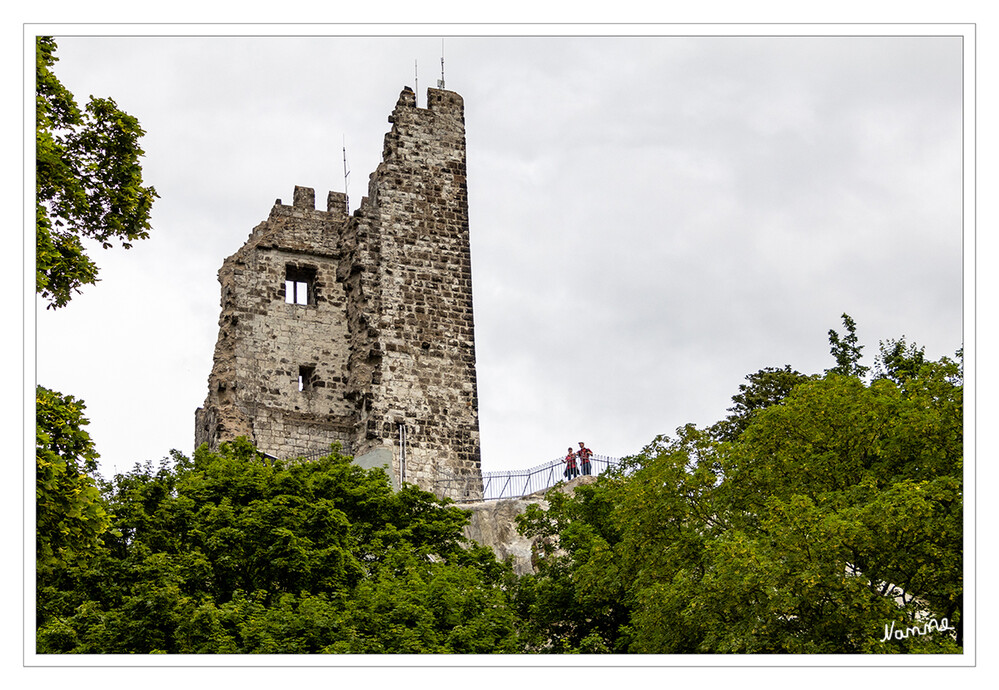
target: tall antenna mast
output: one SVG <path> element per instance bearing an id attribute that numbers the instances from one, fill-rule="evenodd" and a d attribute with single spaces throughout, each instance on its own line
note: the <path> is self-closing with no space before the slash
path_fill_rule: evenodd
<path id="1" fill-rule="evenodd" d="M 345 136 L 344 134 L 343 147 L 343 155 L 344 179 L 345 212 L 349 217 L 350 213 L 349 206 L 348 183 L 348 180 L 350 172 L 348 168 L 345 143 Z"/>
<path id="2" fill-rule="evenodd" d="M 442 38 L 441 57 L 441 78 L 438 82 L 438 89 L 445 89 L 444 68 L 444 38 Z"/>
<path id="3" fill-rule="evenodd" d="M 418 108 L 419 93 L 418 82 L 418 60 L 414 60 L 414 67 L 415 73 L 414 78 L 415 100 L 415 104 Z"/>

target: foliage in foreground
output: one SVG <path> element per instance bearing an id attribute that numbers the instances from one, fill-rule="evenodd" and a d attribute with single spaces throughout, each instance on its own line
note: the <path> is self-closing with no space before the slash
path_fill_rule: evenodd
<path id="1" fill-rule="evenodd" d="M 37 648 L 39 653 L 487 653 L 516 651 L 515 618 L 501 585 L 511 572 L 487 549 L 464 543 L 462 532 L 468 514 L 411 485 L 393 493 L 383 471 L 361 469 L 337 453 L 309 463 L 269 463 L 244 439 L 211 452 L 201 447 L 191 460 L 176 452 L 171 463 L 136 468 L 105 486 L 114 531 L 88 562 L 39 575 Z"/>
<path id="2" fill-rule="evenodd" d="M 37 651 L 50 653 L 960 653 L 963 644 L 962 463 L 963 380 L 960 359 L 932 361 L 904 339 L 883 344 L 872 378 L 866 381 L 851 321 L 844 338 L 829 333 L 837 366 L 821 376 L 805 376 L 788 368 L 766 368 L 746 377 L 727 418 L 705 429 L 683 426 L 675 438 L 661 436 L 621 468 L 568 495 L 553 490 L 547 509 L 532 505 L 520 519 L 522 531 L 535 539 L 537 573 L 518 578 L 489 551 L 462 539 L 467 513 L 410 485 L 394 493 L 381 470 L 364 471 L 336 452 L 313 463 L 270 462 L 244 440 L 139 468 L 97 487 L 91 478 L 98 457 L 86 432 L 81 402 L 38 388 L 38 566 Z"/>
<path id="3" fill-rule="evenodd" d="M 962 642 L 962 376 L 959 364 L 948 359 L 927 363 L 919 349 L 899 341 L 883 345 L 877 373 L 870 383 L 860 380 L 859 349 L 835 348 L 846 340 L 832 339 L 838 367 L 819 377 L 802 377 L 782 395 L 773 395 L 774 385 L 798 379 L 789 369 L 767 369 L 750 376 L 736 403 L 772 398 L 764 405 L 737 404 L 728 420 L 708 429 L 680 428 L 677 438 L 659 437 L 620 471 L 568 495 L 550 493 L 548 511 L 533 505 L 521 519 L 522 531 L 539 539 L 541 555 L 537 574 L 520 578 L 517 598 L 531 650 L 548 652 L 719 653 L 960 653 Z M 946 625 L 954 629 L 944 633 L 927 624 Z M 893 632 L 919 628 L 904 638 Z"/>
<path id="4" fill-rule="evenodd" d="M 36 535 L 36 566 L 40 573 L 51 573 L 84 559 L 102 544 L 101 537 L 111 524 L 93 476 L 96 471 L 98 455 L 89 434 L 82 428 L 90 422 L 84 417 L 85 404 L 75 398 L 38 386 L 36 390 L 36 471 L 35 475 Z"/>
<path id="5" fill-rule="evenodd" d="M 84 240 L 96 242 L 106 249 L 117 239 L 127 250 L 133 241 L 148 238 L 152 202 L 158 195 L 152 186 L 144 186 L 140 161 L 143 154 L 139 141 L 144 133 L 137 119 L 120 110 L 112 99 L 91 97 L 84 109 L 80 109 L 72 93 L 64 87 L 52 70 L 56 60 L 56 44 L 52 37 L 37 37 L 36 46 L 36 292 L 48 302 L 48 308 L 62 308 L 82 286 L 97 283 L 98 267 L 87 253 Z"/>

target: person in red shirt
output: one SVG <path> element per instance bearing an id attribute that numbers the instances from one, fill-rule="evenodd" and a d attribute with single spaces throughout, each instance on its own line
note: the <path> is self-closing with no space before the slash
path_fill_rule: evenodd
<path id="1" fill-rule="evenodd" d="M 576 454 L 580 461 L 583 475 L 591 475 L 591 466 L 590 459 L 593 454 L 591 450 L 584 446 L 584 442 L 579 442 L 580 449 Z"/>
<path id="2" fill-rule="evenodd" d="M 576 455 L 570 446 L 568 449 L 568 453 L 564 460 L 566 467 L 564 475 L 567 479 L 571 480 L 579 474 L 576 464 Z"/>

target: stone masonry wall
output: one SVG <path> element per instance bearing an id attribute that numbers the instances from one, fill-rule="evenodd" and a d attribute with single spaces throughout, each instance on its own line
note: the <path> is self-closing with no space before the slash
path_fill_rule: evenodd
<path id="1" fill-rule="evenodd" d="M 371 176 L 367 195 L 351 218 L 346 216 L 344 195 L 330 192 L 326 211 L 315 210 L 313 189 L 297 187 L 293 205 L 275 204 L 268 219 L 254 229 L 245 245 L 224 262 L 219 274 L 222 291 L 219 337 L 205 405 L 196 412 L 196 445 L 217 443 L 245 434 L 269 455 L 287 457 L 320 449 L 337 439 L 359 459 L 386 463 L 392 474 L 430 490 L 440 470 L 471 478 L 471 498 L 481 494 L 480 469 L 463 108 L 459 94 L 430 88 L 427 108 L 416 108 L 414 92 L 405 88 L 389 120 L 393 126 L 385 138 L 382 162 Z M 308 284 L 308 304 L 286 303 L 285 280 L 290 277 Z M 405 429 L 405 467 L 401 467 L 400 427 Z"/>
<path id="2" fill-rule="evenodd" d="M 209 395 L 196 427 L 196 445 L 207 441 L 210 445 L 245 434 L 264 452 L 281 458 L 310 452 L 339 439 L 346 447 L 353 441 L 354 411 L 344 394 L 347 358 L 344 290 L 336 280 L 339 229 L 345 220 L 342 194 L 329 197 L 329 211 L 316 211 L 313 190 L 296 187 L 294 205 L 275 204 L 267 221 L 257 226 L 244 246 L 225 261 L 218 277 L 222 286 L 222 309 L 214 365 L 209 381 Z M 308 293 L 308 304 L 286 304 L 284 283 L 288 274 L 308 274 L 312 278 Z M 312 370 L 304 390 L 299 390 L 299 376 L 303 368 Z"/>
<path id="3" fill-rule="evenodd" d="M 389 120 L 394 125 L 385 138 L 383 160 L 369 181 L 369 192 L 343 238 L 348 260 L 340 268 L 351 304 L 358 308 L 352 313 L 352 390 L 364 398 L 357 452 L 385 446 L 398 435 L 398 426 L 405 423 L 407 442 L 405 479 L 427 487 L 441 467 L 460 475 L 480 476 L 480 471 L 463 104 L 460 95 L 430 88 L 426 110 L 415 106 L 415 93 L 405 88 Z"/>

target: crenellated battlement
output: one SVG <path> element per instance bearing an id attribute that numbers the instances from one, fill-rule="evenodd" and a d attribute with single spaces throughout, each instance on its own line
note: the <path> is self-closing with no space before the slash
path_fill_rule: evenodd
<path id="1" fill-rule="evenodd" d="M 272 215 L 290 215 L 294 212 L 303 213 L 314 213 L 327 214 L 330 220 L 347 221 L 346 202 L 346 194 L 343 192 L 329 191 L 327 197 L 326 210 L 316 209 L 315 192 L 313 188 L 298 186 L 294 186 L 293 202 L 290 206 L 283 203 L 281 198 L 276 199 L 271 211 Z"/>
<path id="2" fill-rule="evenodd" d="M 387 118 L 390 123 L 394 123 L 398 114 L 402 110 L 407 109 L 417 112 L 431 113 L 444 116 L 455 117 L 463 121 L 464 114 L 463 99 L 460 95 L 452 91 L 431 88 L 427 89 L 427 106 L 423 108 L 417 107 L 415 93 L 408 85 L 402 91 L 397 101 L 394 112 Z"/>

